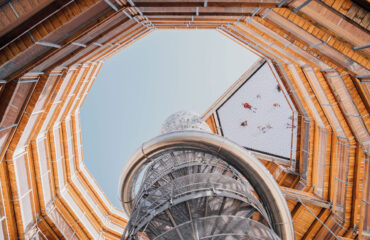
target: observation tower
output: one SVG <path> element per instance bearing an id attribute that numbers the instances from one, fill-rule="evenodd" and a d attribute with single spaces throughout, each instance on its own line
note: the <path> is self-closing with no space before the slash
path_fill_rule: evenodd
<path id="1" fill-rule="evenodd" d="M 119 192 L 123 208 L 129 217 L 129 221 L 121 239 L 133 240 L 139 239 L 174 240 L 207 239 L 211 240 L 232 239 L 294 239 L 294 231 L 289 210 L 277 183 L 266 169 L 250 152 L 225 138 L 212 134 L 208 126 L 197 114 L 185 110 L 171 115 L 162 126 L 161 135 L 144 143 L 128 161 L 122 173 L 119 186 Z"/>

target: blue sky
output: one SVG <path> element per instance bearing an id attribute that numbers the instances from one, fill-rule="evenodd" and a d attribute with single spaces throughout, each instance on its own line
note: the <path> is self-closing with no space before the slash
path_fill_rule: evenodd
<path id="1" fill-rule="evenodd" d="M 162 122 L 171 114 L 180 110 L 191 110 L 201 114 L 215 102 L 217 98 L 249 68 L 259 58 L 246 49 L 214 30 L 176 31 L 161 31 L 157 30 L 143 38 L 114 56 L 106 60 L 81 109 L 81 121 L 84 161 L 90 171 L 114 205 L 121 208 L 118 198 L 117 187 L 120 173 L 125 162 L 142 143 L 158 135 Z"/>

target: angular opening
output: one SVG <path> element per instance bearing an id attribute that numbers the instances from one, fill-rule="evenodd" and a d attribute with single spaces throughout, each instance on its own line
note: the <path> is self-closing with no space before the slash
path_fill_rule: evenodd
<path id="1" fill-rule="evenodd" d="M 202 114 L 248 69 L 260 58 L 256 55 L 216 31 L 210 30 L 182 31 L 156 31 L 105 61 L 81 109 L 81 123 L 83 142 L 84 162 L 103 190 L 115 206 L 121 206 L 117 197 L 117 182 L 123 166 L 125 162 L 141 143 L 146 141 L 159 134 L 160 127 L 164 120 L 171 114 L 180 110 L 191 110 Z"/>

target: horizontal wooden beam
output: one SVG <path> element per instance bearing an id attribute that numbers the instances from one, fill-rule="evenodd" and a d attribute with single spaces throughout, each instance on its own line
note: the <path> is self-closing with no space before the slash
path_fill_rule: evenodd
<path id="1" fill-rule="evenodd" d="M 320 199 L 312 194 L 293 189 L 287 188 L 282 187 L 281 189 L 286 199 L 292 200 L 294 201 L 306 203 L 306 204 L 315 206 L 323 208 L 330 209 L 332 205 L 331 203 L 324 200 Z"/>
<path id="2" fill-rule="evenodd" d="M 194 16 L 194 13 L 186 12 L 145 12 L 145 15 L 148 16 L 186 16 L 190 17 Z M 217 12 L 211 12 L 203 13 L 199 12 L 199 16 L 228 16 L 232 17 L 239 16 L 251 16 L 251 14 L 249 13 L 245 13 L 225 12 L 221 12 L 215 13 Z"/>
<path id="3" fill-rule="evenodd" d="M 192 18 L 173 18 L 169 17 L 165 18 L 155 18 L 153 17 L 150 19 L 152 23 L 157 22 L 162 22 L 166 23 L 171 22 L 187 22 L 191 21 L 192 22 L 209 22 L 220 23 L 224 23 L 233 22 L 237 20 L 237 18 L 197 18 L 196 20 L 192 20 Z"/>
<path id="4" fill-rule="evenodd" d="M 276 7 L 278 3 L 271 2 L 249 1 L 247 2 L 209 2 L 207 3 L 207 7 L 222 7 L 220 8 L 237 7 L 239 8 L 244 7 L 254 7 L 271 8 Z M 164 7 L 162 8 L 171 7 L 204 7 L 204 2 L 194 1 L 190 2 L 137 2 L 135 3 L 136 7 Z"/>

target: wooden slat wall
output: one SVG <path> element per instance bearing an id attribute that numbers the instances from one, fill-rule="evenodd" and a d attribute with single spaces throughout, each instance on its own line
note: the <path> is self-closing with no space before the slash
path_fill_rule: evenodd
<path id="1" fill-rule="evenodd" d="M 112 207 L 93 178 L 83 166 L 81 137 L 79 122 L 79 110 L 104 60 L 156 29 L 217 29 L 225 35 L 271 62 L 282 80 L 299 112 L 299 134 L 297 167 L 261 159 L 280 185 L 290 189 L 300 196 L 304 195 L 309 201 L 287 200 L 293 216 L 297 239 L 334 239 L 333 234 L 351 239 L 369 236 L 369 210 L 368 185 L 369 119 L 368 84 L 363 82 L 370 71 L 369 48 L 353 49 L 369 43 L 369 13 L 358 3 L 347 0 L 314 0 L 296 11 L 305 0 L 289 1 L 276 9 L 280 1 L 225 1 L 221 3 L 210 1 L 206 7 L 203 2 L 174 0 L 163 2 L 134 1 L 133 5 L 121 0 L 111 1 L 94 0 L 56 1 L 62 6 L 56 11 L 48 7 L 51 1 L 43 0 L 34 1 L 12 0 L 0 6 L 0 35 L 5 34 L 7 42 L 0 46 L 0 181 L 5 212 L 7 232 L 5 238 L 29 237 L 33 234 L 45 235 L 48 239 L 65 238 L 82 239 L 93 238 L 95 232 L 108 239 L 118 239 L 125 220 L 121 211 Z M 32 208 L 31 218 L 22 215 L 17 197 L 19 192 L 16 159 L 24 157 L 28 166 L 27 180 L 31 190 L 29 194 Z M 87 213 L 85 218 L 77 214 L 71 204 L 72 198 Z M 36 215 L 40 216 L 40 221 L 30 230 L 25 225 L 32 218 L 35 223 Z M 333 205 L 332 209 L 318 207 L 314 202 L 320 200 Z M 39 19 L 33 15 L 38 12 L 51 13 L 44 19 Z M 29 18 L 36 22 L 32 27 L 23 25 Z M 211 117 L 208 122 L 216 133 L 217 128 Z M 108 226 L 100 216 L 100 212 L 107 214 Z M 57 44 L 53 46 L 38 45 L 36 41 Z"/>

